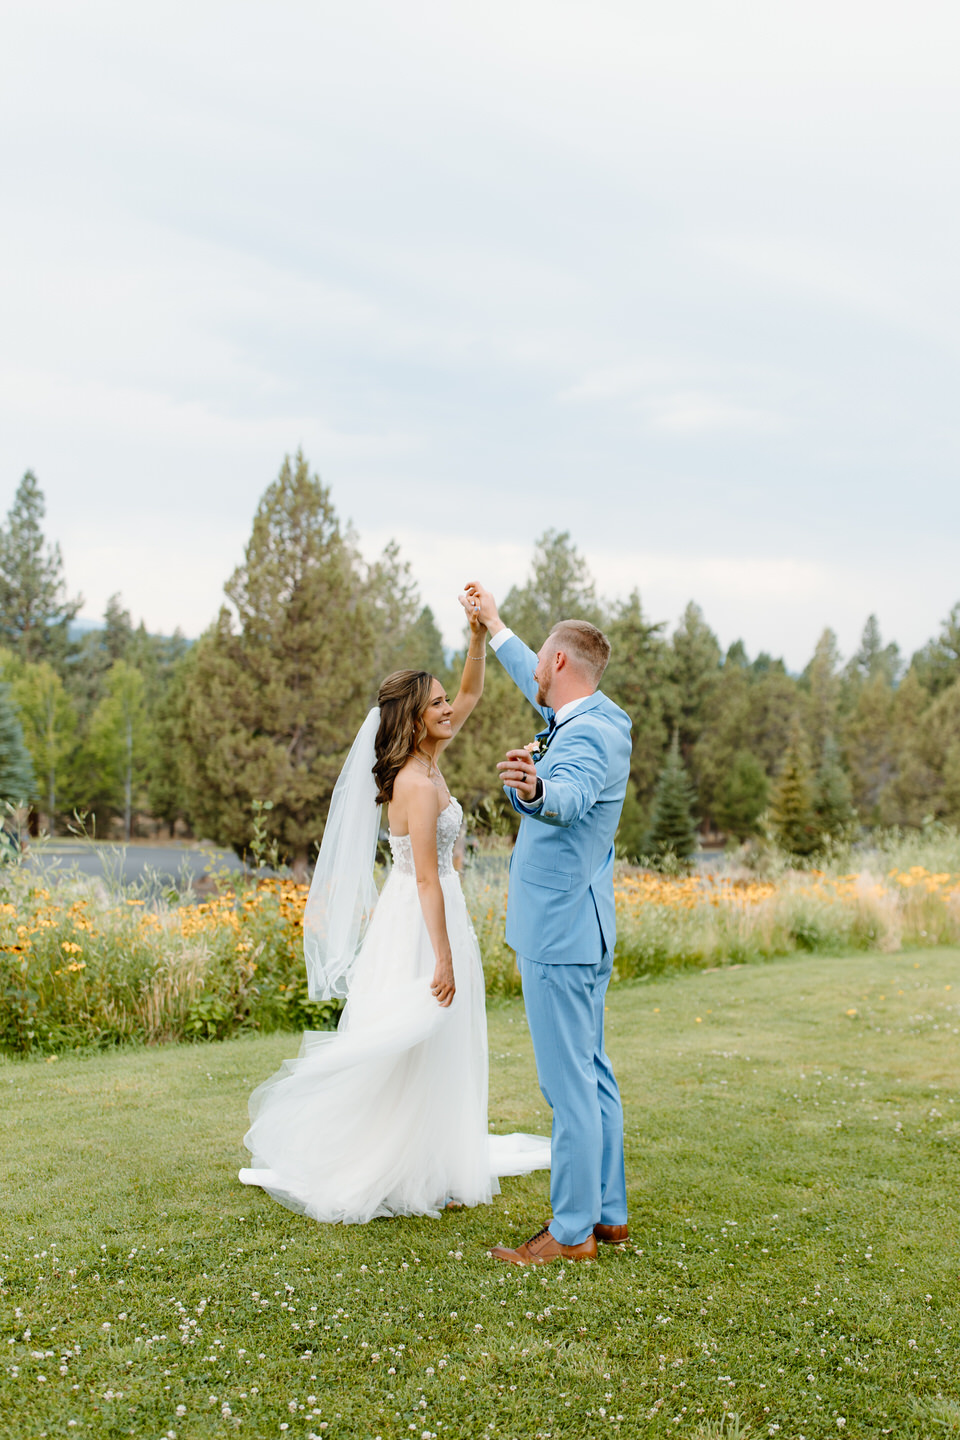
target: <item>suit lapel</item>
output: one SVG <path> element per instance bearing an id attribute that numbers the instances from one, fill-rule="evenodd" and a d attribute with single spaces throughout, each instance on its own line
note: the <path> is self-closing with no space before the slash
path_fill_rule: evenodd
<path id="1" fill-rule="evenodd" d="M 552 726 L 545 732 L 546 744 L 539 758 L 548 759 L 550 751 L 561 732 L 569 723 L 599 707 L 603 702 L 604 696 L 598 691 L 583 701 L 576 710 Z"/>

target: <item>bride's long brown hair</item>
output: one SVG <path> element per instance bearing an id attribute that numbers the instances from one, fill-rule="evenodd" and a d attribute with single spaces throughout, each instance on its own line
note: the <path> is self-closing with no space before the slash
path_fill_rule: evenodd
<path id="1" fill-rule="evenodd" d="M 428 671 L 402 670 L 387 676 L 381 684 L 378 696 L 380 720 L 375 743 L 376 759 L 372 770 L 378 787 L 377 804 L 385 804 L 391 802 L 395 778 L 408 759 L 419 750 L 419 743 L 424 727 L 422 717 L 431 697 L 434 678 Z"/>

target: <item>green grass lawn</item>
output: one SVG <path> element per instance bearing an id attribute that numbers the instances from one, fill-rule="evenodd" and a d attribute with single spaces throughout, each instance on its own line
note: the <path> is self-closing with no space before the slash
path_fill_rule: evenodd
<path id="1" fill-rule="evenodd" d="M 494 1206 L 425 1220 L 378 1221 L 359 1228 L 318 1227 L 237 1184 L 248 1091 L 297 1047 L 289 1035 L 48 1061 L 0 1062 L 2 1157 L 0 1161 L 0 1435 L 194 1437 L 507 1437 L 696 1436 L 858 1437 L 960 1434 L 958 1260 L 960 1141 L 960 951 L 942 950 L 840 959 L 807 958 L 623 985 L 609 996 L 609 1041 L 626 1102 L 632 1243 L 593 1264 L 519 1271 L 488 1259 L 488 1244 L 526 1238 L 549 1216 L 547 1176 L 508 1180 Z M 497 1129 L 545 1127 L 521 1004 L 503 1000 L 491 1008 L 491 1119 Z"/>

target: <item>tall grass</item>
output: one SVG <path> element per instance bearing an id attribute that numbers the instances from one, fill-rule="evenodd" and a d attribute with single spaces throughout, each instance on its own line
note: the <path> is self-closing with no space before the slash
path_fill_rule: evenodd
<path id="1" fill-rule="evenodd" d="M 70 874 L 49 885 L 26 866 L 0 865 L 0 1047 L 13 1053 L 54 1052 L 79 1046 L 217 1038 L 249 1030 L 321 1028 L 334 1024 L 340 1007 L 308 1002 L 302 955 L 302 918 L 307 889 L 286 878 L 242 880 L 236 891 L 221 877 L 219 890 L 209 899 L 146 900 L 137 892 Z M 708 968 L 798 953 L 885 951 L 960 943 L 960 835 L 940 829 L 917 836 L 895 832 L 874 838 L 869 849 L 837 851 L 817 870 L 792 870 L 785 857 L 768 856 L 766 877 L 733 868 L 724 874 L 669 877 L 619 866 L 616 879 L 618 934 L 614 978 L 626 979 L 684 967 Z M 507 884 L 506 853 L 483 853 L 464 876 L 464 890 L 481 950 L 489 996 L 510 996 L 521 989 L 515 958 L 503 939 Z"/>
<path id="2" fill-rule="evenodd" d="M 618 915 L 617 974 L 622 978 L 684 965 L 708 966 L 749 962 L 797 952 L 830 953 L 871 950 L 895 951 L 901 948 L 954 943 L 960 939 L 960 875 L 933 871 L 917 866 L 905 871 L 895 870 L 882 877 L 868 871 L 833 877 L 820 872 L 788 873 L 777 882 L 704 877 L 676 881 L 646 876 L 621 875 L 617 884 Z"/>

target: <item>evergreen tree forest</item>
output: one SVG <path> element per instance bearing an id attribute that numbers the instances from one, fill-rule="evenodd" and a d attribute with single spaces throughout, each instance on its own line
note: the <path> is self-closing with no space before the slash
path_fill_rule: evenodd
<path id="1" fill-rule="evenodd" d="M 82 821 L 101 838 L 188 834 L 245 850 L 251 840 L 254 801 L 272 801 L 264 816 L 281 853 L 301 874 L 313 858 L 339 767 L 384 674 L 401 667 L 427 668 L 455 688 L 462 657 L 446 654 L 438 628 L 397 545 L 390 544 L 375 563 L 365 563 L 327 488 L 300 454 L 287 458 L 259 503 L 242 563 L 226 581 L 220 614 L 198 641 L 154 635 L 134 624 L 119 595 L 110 598 L 100 627 L 83 630 L 74 623 L 83 598 L 70 595 L 59 546 L 45 535 L 43 493 L 32 471 L 23 476 L 0 532 L 0 802 L 29 807 L 32 829 L 58 835 Z M 618 845 L 628 859 L 669 853 L 683 861 L 696 841 L 744 843 L 762 834 L 798 858 L 815 855 L 827 841 L 880 827 L 960 823 L 960 601 L 943 621 L 940 632 L 912 657 L 902 656 L 869 616 L 857 652 L 845 660 L 831 631 L 825 630 L 801 674 L 737 641 L 724 653 L 700 608 L 691 601 L 674 629 L 646 614 L 638 589 L 624 599 L 605 601 L 571 535 L 548 530 L 535 541 L 530 574 L 499 599 L 502 618 L 536 650 L 556 619 L 575 616 L 603 626 L 613 651 L 602 688 L 634 719 L 634 760 Z M 491 657 L 484 700 L 445 760 L 445 773 L 479 830 L 507 830 L 514 823 L 497 784 L 495 764 L 507 748 L 533 739 L 539 719 Z"/>

